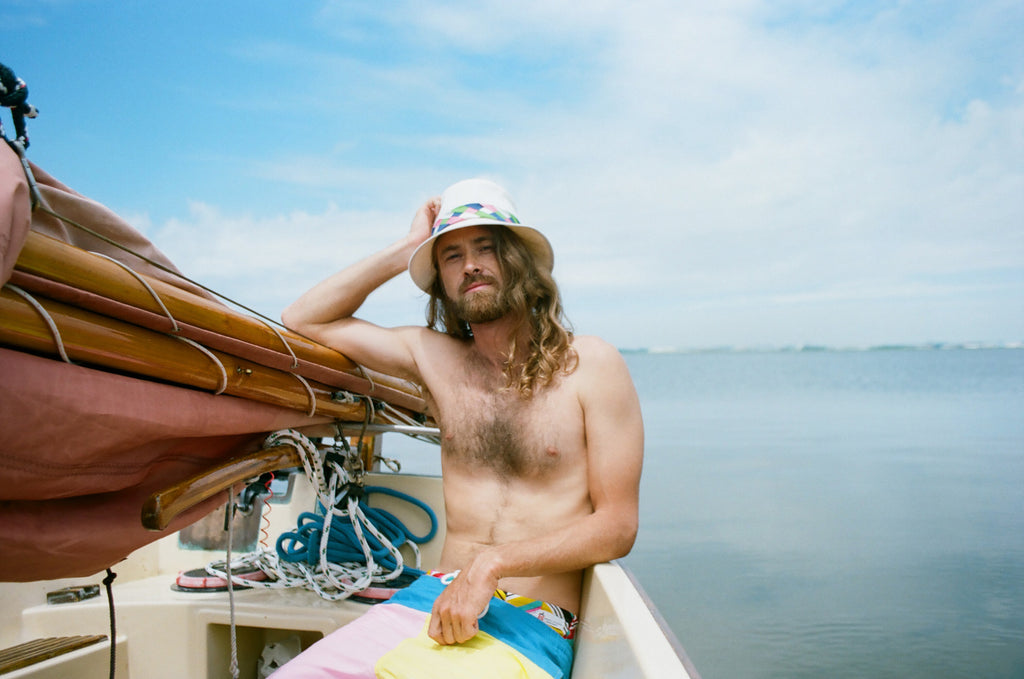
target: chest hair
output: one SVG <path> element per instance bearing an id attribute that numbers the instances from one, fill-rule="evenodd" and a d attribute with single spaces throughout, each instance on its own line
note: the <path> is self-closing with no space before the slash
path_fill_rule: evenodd
<path id="1" fill-rule="evenodd" d="M 544 410 L 537 397 L 527 400 L 506 391 L 497 393 L 477 394 L 467 403 L 460 403 L 452 417 L 448 418 L 444 452 L 452 462 L 487 469 L 503 478 L 522 478 L 541 474 L 555 466 L 559 457 L 557 447 L 545 443 L 545 424 L 536 414 Z"/>

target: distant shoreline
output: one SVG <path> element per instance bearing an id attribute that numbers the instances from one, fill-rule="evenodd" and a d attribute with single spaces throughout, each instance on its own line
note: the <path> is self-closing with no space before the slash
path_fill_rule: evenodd
<path id="1" fill-rule="evenodd" d="M 734 346 L 727 346 L 692 348 L 683 348 L 660 346 L 645 348 L 619 348 L 622 354 L 647 354 L 651 355 L 674 354 L 756 353 L 802 353 L 847 352 L 912 351 L 993 350 L 1024 350 L 1024 342 L 991 343 L 975 342 L 963 343 L 886 344 L 863 346 L 837 346 L 817 345 L 755 346 L 748 347 Z"/>

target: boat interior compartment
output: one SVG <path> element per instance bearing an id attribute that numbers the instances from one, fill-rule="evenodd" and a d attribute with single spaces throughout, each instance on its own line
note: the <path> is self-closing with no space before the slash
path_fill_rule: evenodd
<path id="1" fill-rule="evenodd" d="M 113 586 L 118 642 L 118 678 L 204 677 L 211 679 L 230 676 L 232 611 L 226 591 L 207 592 L 179 591 L 173 586 L 179 572 L 202 567 L 225 556 L 223 552 L 183 549 L 179 534 L 172 534 L 137 552 L 112 569 L 119 574 Z M 234 626 L 240 677 L 257 677 L 257 663 L 267 645 L 281 643 L 303 649 L 365 612 L 371 604 L 348 600 L 332 603 L 304 589 L 246 589 L 234 588 Z M 5 644 L 46 637 L 109 633 L 109 612 L 105 594 L 66 603 L 44 603 L 43 583 L 37 583 L 37 605 L 26 606 L 20 616 L 20 640 L 4 639 Z M 109 659 L 109 644 L 104 641 L 84 649 L 57 656 L 4 675 L 7 679 L 106 675 Z M 266 505 L 263 514 L 271 519 L 267 532 L 272 538 L 294 526 L 298 514 L 311 508 L 315 501 L 311 485 L 298 473 L 286 503 Z M 372 473 L 366 476 L 367 485 L 385 486 L 413 495 L 436 509 L 443 507 L 440 479 L 420 476 Z M 426 534 L 430 520 L 418 509 L 389 496 L 374 496 L 372 503 L 397 515 L 411 530 Z M 443 537 L 443 522 L 435 538 L 420 548 L 424 566 L 437 562 Z M 66 589 L 64 582 L 50 584 Z"/>
<path id="2" fill-rule="evenodd" d="M 176 533 L 137 551 L 112 569 L 119 575 L 113 584 L 117 631 L 116 666 L 118 679 L 229 678 L 232 655 L 232 618 L 239 677 L 257 679 L 262 655 L 273 645 L 280 645 L 285 651 L 303 649 L 365 612 L 371 604 L 351 600 L 331 602 L 306 589 L 235 589 L 233 610 L 228 592 L 176 591 L 177 574 L 225 558 L 222 551 L 194 550 Z M 637 585 L 619 564 L 600 564 L 587 570 L 573 676 L 610 678 L 645 677 L 697 677 L 696 672 L 684 668 L 685 656 L 660 624 Z M 0 597 L 21 611 L 20 620 L 12 621 L 7 610 L 2 645 L 10 645 L 42 637 L 110 634 L 107 596 L 88 586 L 100 582 L 103 573 L 91 579 L 33 584 L 35 602 L 11 600 L 5 595 L 16 592 L 14 584 L 0 583 Z M 385 486 L 411 495 L 431 506 L 438 515 L 438 534 L 421 548 L 421 566 L 425 569 L 437 564 L 444 537 L 443 498 L 440 477 L 372 472 L 366 475 L 366 485 Z M 2 675 L 7 679 L 106 676 L 109 660 L 109 644 L 106 640 Z M 269 542 L 295 525 L 298 514 L 314 506 L 315 492 L 300 472 L 294 472 L 286 496 L 263 506 Z M 399 499 L 375 494 L 371 503 L 395 514 L 415 533 L 427 534 L 431 523 L 422 510 Z M 63 591 L 53 599 L 70 599 L 69 603 L 46 603 L 45 591 L 66 590 L 71 583 L 72 596 Z M 210 515 L 213 521 L 222 521 L 223 509 Z M 81 601 L 73 592 L 90 591 Z"/>

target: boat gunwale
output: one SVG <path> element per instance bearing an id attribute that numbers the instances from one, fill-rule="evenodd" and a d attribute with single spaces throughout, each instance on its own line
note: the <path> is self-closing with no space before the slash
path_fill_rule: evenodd
<path id="1" fill-rule="evenodd" d="M 691 679 L 702 679 L 699 673 L 681 643 L 652 599 L 640 583 L 634 572 L 620 561 L 616 560 L 614 564 L 621 569 L 639 595 L 643 603 L 652 616 L 655 622 L 671 648 L 689 675 Z"/>

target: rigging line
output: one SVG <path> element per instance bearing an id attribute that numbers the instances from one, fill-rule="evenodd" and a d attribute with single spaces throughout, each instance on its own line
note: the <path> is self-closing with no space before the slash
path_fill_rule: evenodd
<path id="1" fill-rule="evenodd" d="M 270 519 L 270 515 L 272 512 L 272 506 L 271 501 L 275 496 L 273 488 L 273 482 L 276 477 L 274 472 L 268 472 L 269 477 L 264 485 L 269 495 L 262 497 L 262 504 L 266 509 L 261 512 L 261 519 L 260 532 L 262 536 L 259 542 L 261 548 L 268 549 L 267 541 L 270 536 L 269 532 L 271 524 Z"/>
<path id="2" fill-rule="evenodd" d="M 13 141 L 9 140 L 4 136 L 3 138 L 18 156 L 27 180 L 29 188 L 31 209 L 35 210 L 39 205 L 45 205 L 25 152 L 25 148 L 21 141 L 15 140 Z"/>
<path id="3" fill-rule="evenodd" d="M 313 484 L 319 508 L 300 517 L 298 529 L 280 536 L 276 550 L 264 550 L 207 565 L 206 572 L 229 580 L 235 585 L 244 585 L 258 589 L 305 588 L 330 601 L 339 601 L 375 583 L 385 583 L 393 580 L 408 568 L 399 547 L 408 545 L 415 559 L 413 569 L 420 569 L 421 554 L 417 544 L 429 541 L 436 533 L 437 519 L 428 506 L 412 497 L 392 490 L 375 487 L 366 488 L 366 493 L 381 492 L 412 503 L 426 512 L 431 524 L 430 532 L 424 536 L 416 536 L 399 520 L 392 521 L 387 514 L 366 505 L 365 500 L 350 492 L 352 484 L 358 481 L 347 469 L 342 460 L 331 458 L 321 461 L 321 453 L 312 441 L 294 430 L 281 430 L 269 435 L 264 446 L 290 444 L 299 455 L 307 478 Z M 247 564 L 271 577 L 266 581 L 242 580 L 232 571 Z M 324 475 L 324 465 L 330 468 L 328 476 Z M 342 438 L 342 446 L 349 451 L 348 444 Z M 334 529 L 335 536 L 327 536 Z"/>
<path id="4" fill-rule="evenodd" d="M 299 362 L 297 356 L 286 339 L 276 327 L 262 318 L 258 318 L 267 325 L 276 335 L 292 358 L 293 359 L 291 368 L 296 370 L 299 366 Z"/>
<path id="5" fill-rule="evenodd" d="M 226 390 L 228 378 L 226 369 L 221 361 L 208 349 L 202 345 L 188 338 L 178 335 L 169 335 L 194 347 L 203 353 L 219 368 L 221 376 L 218 388 L 215 392 L 215 395 L 220 395 Z"/>
<path id="6" fill-rule="evenodd" d="M 149 293 L 163 311 L 172 324 L 172 332 L 179 333 L 180 329 L 175 319 L 154 289 L 141 275 L 129 266 L 110 256 L 99 252 L 92 252 L 90 253 L 108 260 L 118 265 L 138 280 L 138 281 Z"/>
<path id="7" fill-rule="evenodd" d="M 232 679 L 239 679 L 239 670 L 237 648 L 237 638 L 234 593 L 232 571 L 232 552 L 234 513 L 235 507 L 233 485 L 228 488 L 228 498 L 225 510 L 225 519 L 227 535 L 225 557 L 230 616 L 230 662 L 229 669 Z"/>
<path id="8" fill-rule="evenodd" d="M 310 403 L 310 409 L 306 416 L 313 417 L 316 412 L 316 398 L 313 389 L 305 378 L 295 373 L 289 373 L 294 377 L 305 387 Z"/>
<path id="9" fill-rule="evenodd" d="M 392 422 L 393 430 L 417 439 L 438 445 L 440 445 L 440 429 L 435 427 L 423 427 L 420 422 L 402 412 L 387 402 L 382 402 L 381 416 L 389 418 Z M 402 423 L 409 426 L 402 427 Z"/>
<path id="10" fill-rule="evenodd" d="M 24 298 L 40 315 L 50 330 L 58 352 L 63 361 L 69 364 L 73 364 L 66 353 L 63 341 L 55 322 L 46 309 L 31 295 L 19 287 L 10 283 L 6 283 L 3 287 L 7 288 Z"/>
<path id="11" fill-rule="evenodd" d="M 136 252 L 130 248 L 92 229 L 61 215 L 50 208 L 44 203 L 40 203 L 36 208 L 109 244 L 136 257 L 162 271 L 178 278 L 214 295 L 223 300 L 269 323 L 280 325 L 278 322 L 241 303 L 234 300 L 194 280 L 175 270 L 140 253 Z"/>
<path id="12" fill-rule="evenodd" d="M 372 377 L 361 364 L 357 363 L 356 362 L 356 366 L 361 375 L 368 381 L 370 386 L 369 393 L 373 393 L 376 389 L 376 386 Z"/>
<path id="13" fill-rule="evenodd" d="M 206 571 L 236 584 L 262 589 L 305 587 L 326 600 L 339 601 L 375 583 L 385 583 L 399 577 L 408 567 L 399 548 L 405 544 L 413 551 L 415 570 L 420 568 L 421 554 L 416 543 L 426 543 L 436 534 L 437 519 L 428 506 L 412 497 L 389 489 L 374 487 L 366 488 L 367 493 L 379 492 L 403 499 L 423 509 L 430 519 L 431 529 L 426 536 L 415 536 L 401 521 L 365 504 L 365 499 L 349 492 L 353 483 L 358 483 L 342 460 L 330 458 L 321 462 L 320 453 L 312 441 L 293 430 L 281 430 L 268 437 L 266 445 L 291 444 L 301 456 L 307 479 L 313 482 L 319 506 L 315 513 L 303 513 L 296 530 L 282 535 L 275 550 L 255 552 L 224 563 L 208 563 Z M 230 570 L 249 564 L 273 578 L 267 581 L 242 580 Z M 324 465 L 329 467 L 328 478 L 323 477 Z M 343 439 L 343 448 L 350 450 Z"/>
<path id="14" fill-rule="evenodd" d="M 116 671 L 116 620 L 115 607 L 112 589 L 112 585 L 117 575 L 109 566 L 106 570 L 106 577 L 101 581 L 105 587 L 108 603 L 108 610 L 110 634 L 109 675 L 109 679 L 114 679 Z"/>
<path id="15" fill-rule="evenodd" d="M 438 436 L 440 432 L 438 428 L 412 424 L 404 424 L 388 422 L 372 423 L 365 428 L 366 432 L 379 433 L 396 433 L 410 435 Z M 347 432 L 355 435 L 362 430 L 362 424 L 335 421 L 334 426 L 337 437 L 345 436 Z M 388 413 L 383 413 L 382 417 L 388 416 Z"/>
<path id="16" fill-rule="evenodd" d="M 364 438 L 366 434 L 368 426 L 375 415 L 374 400 L 369 397 L 365 398 L 366 403 L 364 406 L 364 417 L 358 440 L 356 447 L 357 456 L 361 464 L 365 470 L 364 451 Z M 370 466 L 372 469 L 372 460 Z"/>

